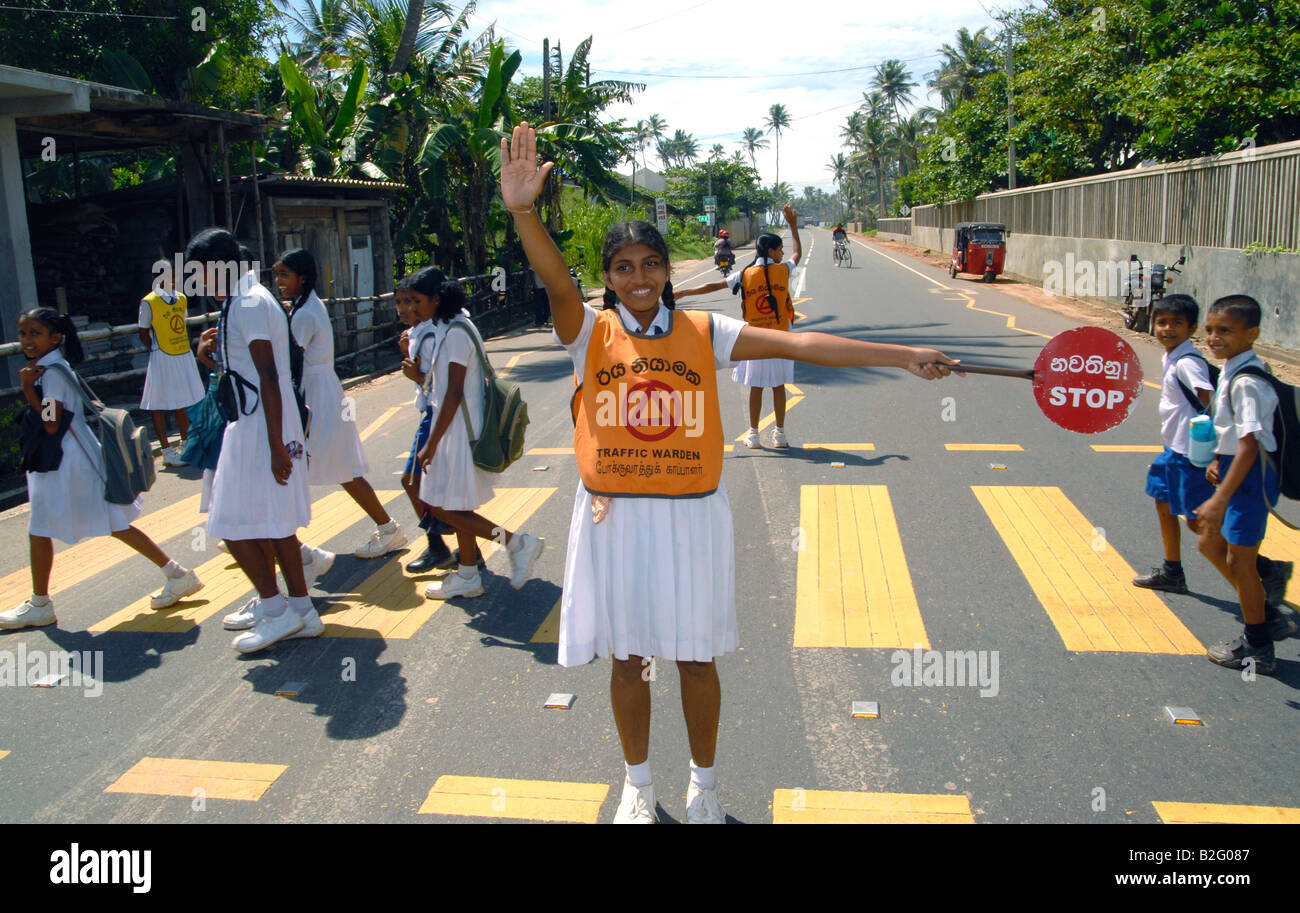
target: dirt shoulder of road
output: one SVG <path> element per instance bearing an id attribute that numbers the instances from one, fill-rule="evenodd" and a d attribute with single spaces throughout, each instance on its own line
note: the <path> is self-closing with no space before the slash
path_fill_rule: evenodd
<path id="1" fill-rule="evenodd" d="M 1089 324 L 1103 327 L 1121 336 L 1134 345 L 1142 344 L 1160 348 L 1154 337 L 1125 328 L 1115 300 L 1099 298 L 1084 298 L 1047 294 L 1039 283 L 1015 274 L 1003 273 L 993 285 L 998 291 L 1011 295 L 1030 304 Z M 863 235 L 853 236 L 892 254 L 909 257 L 945 271 L 949 268 L 950 257 L 947 253 Z M 1272 369 L 1278 378 L 1292 385 L 1300 385 L 1300 353 L 1275 346 L 1259 344 L 1255 348 Z M 981 288 L 987 287 L 982 281 L 969 276 L 958 276 L 957 282 L 969 282 Z M 1192 341 L 1204 350 L 1204 335 L 1199 330 Z"/>

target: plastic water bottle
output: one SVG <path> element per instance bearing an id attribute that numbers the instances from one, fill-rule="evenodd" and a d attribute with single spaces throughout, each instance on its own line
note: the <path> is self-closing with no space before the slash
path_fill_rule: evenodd
<path id="1" fill-rule="evenodd" d="M 1189 420 L 1189 448 L 1188 459 L 1195 466 L 1199 468 L 1206 468 L 1214 461 L 1217 440 L 1213 423 L 1210 417 L 1206 415 L 1199 415 Z"/>

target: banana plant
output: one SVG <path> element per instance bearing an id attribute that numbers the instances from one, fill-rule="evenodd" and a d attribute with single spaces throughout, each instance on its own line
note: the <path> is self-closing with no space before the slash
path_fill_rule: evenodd
<path id="1" fill-rule="evenodd" d="M 339 176 L 347 170 L 347 162 L 355 158 L 355 137 L 362 120 L 358 116 L 360 102 L 368 81 L 368 69 L 364 61 L 359 60 L 353 65 L 341 98 L 335 99 L 329 83 L 318 91 L 288 54 L 282 54 L 279 60 L 279 70 L 286 92 L 292 119 L 292 127 L 302 144 L 302 155 L 297 168 L 303 173 L 322 177 Z"/>

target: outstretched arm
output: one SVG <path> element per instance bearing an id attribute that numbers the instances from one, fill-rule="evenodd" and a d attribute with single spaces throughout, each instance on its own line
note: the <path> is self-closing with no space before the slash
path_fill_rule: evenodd
<path id="1" fill-rule="evenodd" d="M 720 280 L 695 287 L 681 290 L 674 289 L 673 294 L 674 299 L 679 299 L 687 296 L 707 294 L 708 293 L 725 289 L 729 286 L 725 280 Z"/>
<path id="2" fill-rule="evenodd" d="M 583 303 L 562 254 L 546 230 L 535 208 L 535 202 L 554 163 L 538 164 L 535 130 L 525 122 L 514 128 L 512 137 L 501 139 L 501 189 L 503 201 L 512 215 L 525 252 L 530 264 L 546 288 L 555 331 L 561 342 L 567 345 L 577 338 L 583 323 Z"/>
<path id="3" fill-rule="evenodd" d="M 746 326 L 740 332 L 731 354 L 733 362 L 769 358 L 783 358 L 826 366 L 867 366 L 904 368 L 924 380 L 947 376 L 954 367 L 960 372 L 959 362 L 934 349 L 868 342 L 819 332 L 805 332 L 797 333 Z"/>
<path id="4" fill-rule="evenodd" d="M 801 243 L 797 226 L 797 214 L 793 206 L 787 204 L 784 208 L 784 215 L 792 233 L 792 258 L 796 265 L 800 262 L 802 255 Z"/>

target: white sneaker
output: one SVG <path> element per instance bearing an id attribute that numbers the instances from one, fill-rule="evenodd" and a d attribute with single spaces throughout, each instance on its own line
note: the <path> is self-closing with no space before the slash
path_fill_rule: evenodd
<path id="1" fill-rule="evenodd" d="M 639 788 L 633 786 L 625 780 L 622 796 L 612 824 L 654 824 L 658 822 L 655 812 L 655 801 L 653 785 Z"/>
<path id="2" fill-rule="evenodd" d="M 754 449 L 761 449 L 761 444 L 759 440 L 759 436 L 757 430 L 751 429 L 744 439 L 744 443 L 747 448 Z"/>
<path id="3" fill-rule="evenodd" d="M 183 577 L 175 578 L 168 578 L 162 590 L 151 595 L 151 608 L 156 609 L 162 609 L 175 605 L 181 599 L 194 593 L 203 588 L 204 584 L 199 580 L 194 570 L 189 570 Z"/>
<path id="4" fill-rule="evenodd" d="M 772 446 L 777 449 L 785 449 L 789 446 L 783 429 L 777 428 L 773 430 L 772 441 Z"/>
<path id="5" fill-rule="evenodd" d="M 255 623 L 261 616 L 260 608 L 261 604 L 259 597 L 254 597 L 238 610 L 225 616 L 222 623 L 225 629 L 235 631 L 242 631 L 253 627 Z"/>
<path id="6" fill-rule="evenodd" d="M 240 634 L 232 641 L 232 646 L 241 653 L 257 652 L 302 630 L 305 622 L 296 612 L 286 606 L 283 612 L 278 616 L 273 617 L 262 615 L 251 629 Z"/>
<path id="7" fill-rule="evenodd" d="M 163 462 L 165 467 L 176 467 L 188 465 L 182 457 L 182 450 L 179 445 L 176 445 L 163 451 Z"/>
<path id="8" fill-rule="evenodd" d="M 0 629 L 9 630 L 30 627 L 45 626 L 56 623 L 52 599 L 43 606 L 35 606 L 28 600 L 14 609 L 0 613 Z"/>
<path id="9" fill-rule="evenodd" d="M 316 547 L 310 547 L 313 558 L 309 564 L 304 564 L 304 575 L 308 589 L 313 586 L 318 578 L 329 571 L 335 560 L 335 554 Z"/>
<path id="10" fill-rule="evenodd" d="M 284 639 L 314 638 L 320 636 L 323 632 L 325 626 L 314 607 L 305 615 L 300 617 L 303 622 L 303 628 Z"/>
<path id="11" fill-rule="evenodd" d="M 468 579 L 455 572 L 440 580 L 432 582 L 425 588 L 425 596 L 430 599 L 445 600 L 462 596 L 467 597 L 473 597 L 482 596 L 485 592 L 480 575 L 475 568 L 475 574 Z"/>
<path id="12" fill-rule="evenodd" d="M 725 814 L 719 802 L 716 789 L 700 789 L 693 784 L 688 788 L 687 799 L 687 824 L 725 824 Z"/>
<path id="13" fill-rule="evenodd" d="M 528 579 L 531 573 L 533 566 L 544 547 L 544 540 L 530 535 L 521 533 L 518 537 L 521 543 L 517 552 L 507 548 L 507 552 L 510 560 L 511 572 L 510 584 L 516 590 L 520 589 Z"/>
<path id="14" fill-rule="evenodd" d="M 354 552 L 354 557 L 361 558 L 370 558 L 381 557 L 406 545 L 408 540 L 404 533 L 398 525 L 392 533 L 383 533 L 378 527 L 373 532 L 370 540 Z"/>

